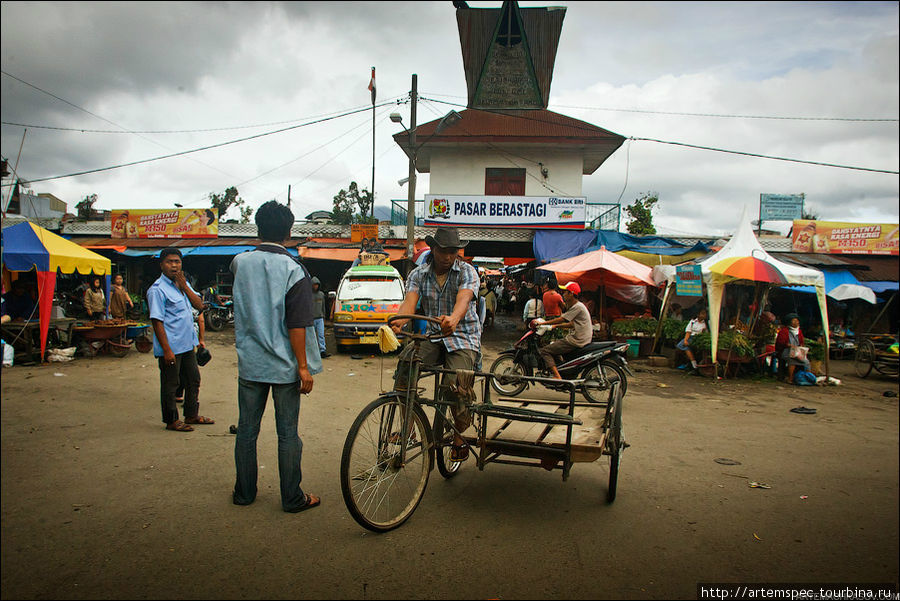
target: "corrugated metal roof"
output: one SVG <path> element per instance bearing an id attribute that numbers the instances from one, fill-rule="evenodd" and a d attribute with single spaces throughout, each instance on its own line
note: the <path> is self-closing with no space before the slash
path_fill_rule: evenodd
<path id="1" fill-rule="evenodd" d="M 871 281 L 889 281 L 896 282 L 900 281 L 900 257 L 896 256 L 854 255 L 842 255 L 843 259 L 851 261 L 857 265 L 868 267 L 868 269 L 854 271 L 854 275 L 862 282 Z"/>

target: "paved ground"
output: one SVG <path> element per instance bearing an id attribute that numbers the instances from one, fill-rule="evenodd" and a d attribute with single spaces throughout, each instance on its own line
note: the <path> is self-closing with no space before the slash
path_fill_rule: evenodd
<path id="1" fill-rule="evenodd" d="M 468 463 L 457 478 L 445 482 L 435 470 L 419 510 L 401 529 L 382 535 L 369 534 L 352 520 L 342 502 L 338 474 L 343 440 L 356 413 L 388 383 L 395 359 L 331 357 L 301 409 L 305 489 L 323 497 L 323 507 L 296 515 L 282 513 L 279 506 L 274 421 L 268 413 L 260 439 L 260 495 L 251 507 L 232 506 L 233 440 L 227 426 L 236 423 L 236 362 L 231 331 L 210 335 L 213 361 L 202 370 L 202 412 L 218 422 L 189 434 L 166 432 L 159 418 L 157 367 L 150 355 L 80 359 L 70 363 L 2 370 L 2 598 L 355 598 L 695 598 L 697 582 L 898 582 L 898 412 L 896 378 L 855 378 L 844 361 L 833 365 L 844 386 L 800 389 L 768 381 L 708 381 L 634 363 L 639 372 L 630 384 L 623 417 L 630 448 L 624 453 L 616 503 L 605 505 L 607 462 L 576 465 L 569 480 L 543 470 L 491 464 L 481 473 Z M 512 324 L 501 321 L 486 337 L 487 362 L 513 338 Z M 788 409 L 801 405 L 818 409 L 817 415 L 797 415 Z M 770 489 L 748 487 L 750 480 L 766 483 Z"/>

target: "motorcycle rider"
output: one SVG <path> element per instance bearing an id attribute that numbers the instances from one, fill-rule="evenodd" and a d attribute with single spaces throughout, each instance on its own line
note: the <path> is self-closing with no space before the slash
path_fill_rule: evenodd
<path id="1" fill-rule="evenodd" d="M 581 291 L 580 285 L 573 281 L 558 287 L 563 291 L 562 295 L 566 310 L 560 316 L 548 320 L 538 319 L 531 322 L 535 325 L 549 325 L 553 327 L 569 327 L 574 329 L 565 339 L 555 341 L 541 348 L 539 352 L 546 365 L 556 379 L 562 379 L 556 365 L 556 355 L 564 355 L 582 348 L 591 342 L 593 332 L 590 314 L 586 306 L 577 298 Z"/>

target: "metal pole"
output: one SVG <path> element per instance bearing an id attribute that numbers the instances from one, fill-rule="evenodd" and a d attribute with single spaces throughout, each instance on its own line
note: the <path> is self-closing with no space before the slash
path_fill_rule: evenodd
<path id="1" fill-rule="evenodd" d="M 413 262 L 415 235 L 414 236 L 415 218 L 416 165 L 416 120 L 417 98 L 417 74 L 413 74 L 411 86 L 411 101 L 410 116 L 409 139 L 410 150 L 408 192 L 407 215 L 407 255 L 409 263 L 407 274 L 414 268 Z"/>
<path id="2" fill-rule="evenodd" d="M 291 203 L 291 185 L 289 185 L 288 188 L 287 202 L 287 206 L 290 207 Z"/>
<path id="3" fill-rule="evenodd" d="M 373 128 L 372 137 L 372 174 L 371 195 L 372 199 L 371 214 L 372 219 L 374 220 L 375 185 L 375 155 L 376 149 L 375 126 L 375 98 L 373 93 L 372 102 L 372 130 Z"/>

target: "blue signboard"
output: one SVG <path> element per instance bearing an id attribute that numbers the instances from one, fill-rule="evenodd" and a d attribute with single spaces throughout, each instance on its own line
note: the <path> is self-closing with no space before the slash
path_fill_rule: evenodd
<path id="1" fill-rule="evenodd" d="M 794 194 L 790 195 L 772 194 L 760 194 L 760 219 L 764 221 L 790 221 L 803 218 L 803 209 L 805 194 Z"/>
<path id="2" fill-rule="evenodd" d="M 701 267 L 698 265 L 685 265 L 681 266 L 676 266 L 676 294 L 679 296 L 702 296 L 702 282 Z"/>

